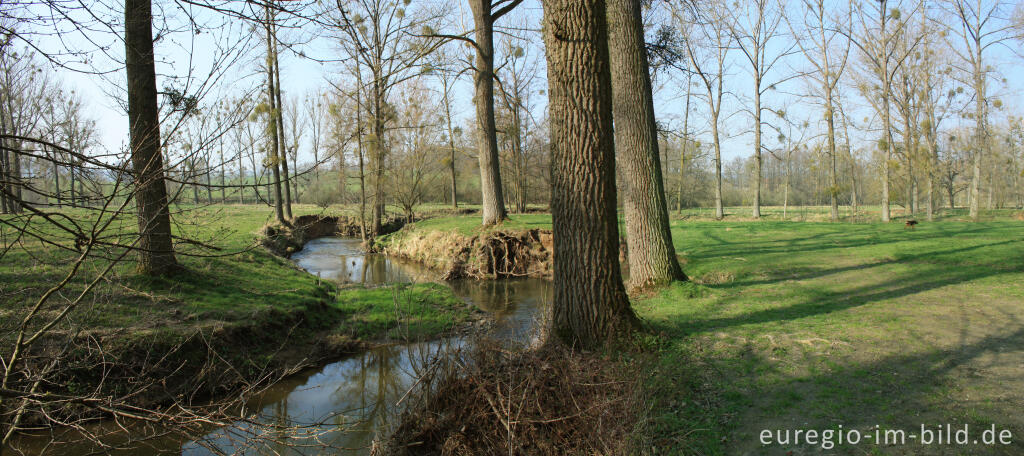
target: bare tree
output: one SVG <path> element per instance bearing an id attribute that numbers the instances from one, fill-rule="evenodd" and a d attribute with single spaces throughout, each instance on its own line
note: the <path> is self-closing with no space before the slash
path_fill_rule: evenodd
<path id="1" fill-rule="evenodd" d="M 950 43 L 950 48 L 957 58 L 954 66 L 961 73 L 969 76 L 969 85 L 972 89 L 975 103 L 974 115 L 975 125 L 973 152 L 973 173 L 971 183 L 972 198 L 970 202 L 969 214 L 973 219 L 978 220 L 982 161 L 990 148 L 990 139 L 987 128 L 989 106 L 992 102 L 987 95 L 987 86 L 995 71 L 987 64 L 993 49 L 1019 36 L 1019 32 L 1010 18 L 1011 10 L 1014 6 L 1012 2 L 1001 0 L 946 0 L 940 4 L 954 20 L 948 24 L 951 40 L 959 43 Z"/>
<path id="2" fill-rule="evenodd" d="M 729 16 L 726 24 L 736 46 L 748 66 L 752 80 L 753 103 L 749 111 L 753 122 L 754 144 L 754 161 L 755 171 L 752 204 L 752 217 L 760 219 L 761 189 L 763 179 L 762 164 L 762 129 L 764 124 L 763 115 L 766 109 L 762 103 L 762 96 L 769 90 L 774 90 L 779 83 L 794 76 L 785 77 L 778 81 L 770 82 L 766 80 L 779 62 L 790 54 L 795 44 L 779 47 L 775 46 L 776 39 L 781 35 L 782 9 L 775 0 L 752 0 L 744 3 L 738 8 L 728 8 Z"/>
<path id="3" fill-rule="evenodd" d="M 891 178 L 890 163 L 893 153 L 893 135 L 891 121 L 892 84 L 896 73 L 915 46 L 901 46 L 897 39 L 905 30 L 906 22 L 899 19 L 905 14 L 916 14 L 917 6 L 906 12 L 900 10 L 901 1 L 880 0 L 868 6 L 861 3 L 854 3 L 853 9 L 858 27 L 857 33 L 847 28 L 845 32 L 859 50 L 866 68 L 866 79 L 875 78 L 877 83 L 865 81 L 860 84 L 860 88 L 865 94 L 875 110 L 882 119 L 882 135 L 878 146 L 883 151 L 882 172 L 881 220 L 887 223 L 890 219 L 890 188 Z"/>
<path id="4" fill-rule="evenodd" d="M 281 136 L 280 131 L 284 127 L 278 122 L 281 118 L 277 97 L 278 91 L 276 87 L 277 81 L 274 68 L 276 41 L 274 32 L 271 8 L 268 3 L 265 7 L 265 21 L 262 25 L 264 29 L 267 54 L 265 69 L 266 73 L 266 101 L 261 110 L 267 117 L 267 134 L 270 138 L 265 165 L 271 168 L 273 179 L 274 204 L 275 216 L 278 222 L 283 225 L 288 225 L 290 216 L 286 210 L 288 203 L 285 198 L 287 185 L 283 180 L 287 177 L 282 175 L 282 162 L 287 160 L 281 153 Z"/>
<path id="5" fill-rule="evenodd" d="M 831 207 L 830 217 L 833 222 L 838 221 L 838 198 L 839 190 L 837 169 L 836 98 L 840 81 L 845 71 L 850 49 L 850 41 L 838 32 L 843 22 L 849 23 L 850 16 L 845 14 L 845 21 L 842 15 L 828 15 L 832 8 L 826 5 L 824 0 L 802 0 L 802 23 L 798 26 L 789 20 L 790 28 L 795 30 L 799 27 L 804 35 L 795 42 L 815 70 L 808 73 L 808 77 L 815 81 L 820 88 L 814 92 L 822 101 L 826 126 L 827 149 L 830 160 L 830 187 L 829 191 Z"/>
<path id="6" fill-rule="evenodd" d="M 476 50 L 476 59 L 474 77 L 474 98 L 477 112 L 478 156 L 480 163 L 483 225 L 497 224 L 507 218 L 502 187 L 494 108 L 494 24 L 503 16 L 519 5 L 524 0 L 469 0 L 475 24 L 474 40 L 471 41 Z"/>
<path id="7" fill-rule="evenodd" d="M 683 9 L 674 11 L 675 20 L 681 28 L 686 28 L 684 44 L 691 71 L 696 74 L 705 91 L 705 97 L 709 110 L 708 121 L 710 125 L 714 150 L 715 176 L 715 204 L 716 218 L 723 219 L 721 146 L 719 124 L 723 106 L 724 84 L 729 53 L 732 49 L 733 39 L 728 30 L 725 6 L 715 2 L 710 2 L 699 6 L 687 3 Z"/>
<path id="8" fill-rule="evenodd" d="M 332 12 L 332 26 L 348 39 L 342 40 L 345 51 L 351 58 L 351 64 L 358 80 L 362 81 L 362 71 L 368 72 L 368 86 L 369 96 L 360 102 L 370 117 L 370 133 L 363 145 L 369 149 L 368 153 L 373 200 L 373 216 L 369 232 L 370 238 L 380 233 L 384 211 L 384 189 L 385 167 L 389 146 L 387 137 L 389 126 L 393 119 L 393 108 L 389 103 L 389 97 L 393 88 L 405 81 L 419 76 L 425 57 L 432 53 L 443 41 L 432 35 L 426 36 L 420 33 L 436 28 L 437 13 L 401 0 L 339 0 L 336 10 Z"/>

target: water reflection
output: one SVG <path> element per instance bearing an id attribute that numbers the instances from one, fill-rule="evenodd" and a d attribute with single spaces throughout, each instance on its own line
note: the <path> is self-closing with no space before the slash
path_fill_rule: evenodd
<path id="1" fill-rule="evenodd" d="M 292 260 L 300 267 L 327 280 L 343 283 L 358 283 L 373 286 L 393 283 L 418 282 L 437 280 L 437 274 L 418 264 L 389 258 L 382 255 L 368 255 L 363 252 L 359 240 L 340 238 L 319 238 L 311 241 L 300 251 L 292 255 Z"/>
<path id="2" fill-rule="evenodd" d="M 411 389 L 429 360 L 462 343 L 459 339 L 389 346 L 369 351 L 290 378 L 276 385 L 258 400 L 259 422 L 285 427 L 303 426 L 302 432 L 283 435 L 268 435 L 274 428 L 260 427 L 259 431 L 243 424 L 213 432 L 197 442 L 190 442 L 181 449 L 183 454 L 207 454 L 211 451 L 201 445 L 210 445 L 224 452 L 246 454 L 367 454 L 375 433 L 384 427 L 397 402 Z M 437 275 L 416 264 L 398 261 L 379 255 L 367 255 L 361 251 L 358 239 L 323 238 L 312 241 L 292 257 L 299 266 L 328 280 L 369 285 L 437 280 Z M 535 319 L 551 300 L 551 283 L 534 279 L 517 280 L 461 281 L 449 283 L 456 295 L 493 314 L 496 321 L 496 330 L 500 336 L 522 340 L 532 335 Z"/>
<path id="3" fill-rule="evenodd" d="M 272 424 L 282 429 L 300 426 L 300 430 L 274 435 L 274 428 L 255 428 L 241 424 L 229 429 L 221 429 L 205 437 L 202 442 L 191 442 L 183 448 L 182 454 L 207 454 L 211 451 L 201 445 L 209 445 L 227 453 L 250 454 L 323 454 L 326 450 L 333 454 L 366 454 L 376 432 L 384 426 L 394 406 L 413 385 L 430 359 L 460 342 L 451 340 L 441 342 L 421 343 L 383 347 L 334 363 L 278 385 L 262 398 L 259 421 Z"/>

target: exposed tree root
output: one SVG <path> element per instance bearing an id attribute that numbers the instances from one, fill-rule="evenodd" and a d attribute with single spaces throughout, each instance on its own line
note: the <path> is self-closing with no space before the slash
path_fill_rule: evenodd
<path id="1" fill-rule="evenodd" d="M 630 452 L 631 434 L 638 421 L 636 376 L 626 375 L 622 365 L 597 355 L 577 352 L 563 346 L 547 345 L 537 349 L 509 350 L 494 342 L 488 341 L 477 344 L 459 357 L 443 362 L 444 367 L 428 374 L 420 387 L 421 393 L 414 395 L 420 402 L 411 405 L 402 415 L 394 433 L 386 440 L 376 445 L 374 453 L 380 455 L 410 455 L 431 454 L 454 455 L 503 454 L 507 455 L 626 454 Z"/>
<path id="2" fill-rule="evenodd" d="M 473 236 L 465 236 L 458 233 L 437 231 L 424 234 L 414 233 L 399 233 L 380 246 L 384 253 L 420 262 L 440 272 L 445 280 L 468 278 L 477 279 L 491 279 L 521 277 L 552 278 L 552 236 L 549 230 L 532 229 L 516 231 L 491 231 Z"/>

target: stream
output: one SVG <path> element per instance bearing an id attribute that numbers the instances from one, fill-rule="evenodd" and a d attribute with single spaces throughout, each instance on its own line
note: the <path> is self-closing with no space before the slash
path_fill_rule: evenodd
<path id="1" fill-rule="evenodd" d="M 272 446 L 263 439 L 257 447 L 246 447 L 255 439 L 245 426 L 220 429 L 204 437 L 204 441 L 228 453 L 255 454 L 368 454 L 374 436 L 387 425 L 397 402 L 414 386 L 420 369 L 429 358 L 460 343 L 457 338 L 438 341 L 384 346 L 297 374 L 275 385 L 256 401 L 261 408 L 260 421 L 284 426 L 305 425 L 309 427 L 300 435 L 275 436 Z M 340 238 L 318 238 L 307 243 L 303 250 L 292 255 L 292 260 L 303 269 L 326 280 L 342 283 L 359 283 L 371 286 L 395 283 L 437 281 L 438 275 L 419 264 L 363 252 L 358 239 Z M 468 280 L 447 282 L 457 296 L 490 313 L 495 320 L 499 337 L 521 339 L 529 336 L 541 308 L 551 301 L 551 284 L 541 279 L 510 279 L 506 280 L 476 281 Z M 181 455 L 208 454 L 209 450 L 193 441 L 181 446 Z"/>
<path id="2" fill-rule="evenodd" d="M 398 409 L 396 405 L 416 383 L 419 371 L 430 358 L 463 343 L 458 337 L 435 341 L 388 345 L 343 358 L 318 368 L 311 368 L 284 379 L 249 401 L 249 410 L 259 410 L 253 420 L 266 425 L 254 426 L 239 422 L 188 442 L 169 437 L 145 440 L 130 450 L 108 450 L 109 454 L 140 456 L 145 455 L 203 455 L 220 453 L 252 455 L 317 455 L 321 454 L 366 455 L 378 431 L 387 432 L 388 421 Z M 396 283 L 440 281 L 438 275 L 420 264 L 363 252 L 358 239 L 344 238 L 318 238 L 307 243 L 303 250 L 292 255 L 292 260 L 300 267 L 324 280 L 373 286 Z M 508 340 L 525 340 L 533 334 L 534 323 L 551 299 L 551 283 L 540 279 L 504 279 L 483 281 L 452 281 L 447 283 L 458 297 L 490 313 L 493 319 L 496 336 Z M 28 454 L 53 454 L 68 455 L 93 453 L 97 448 L 75 444 L 56 444 L 47 436 L 24 436 L 17 445 Z M 96 423 L 97 430 L 117 431 L 116 424 Z M 117 445 L 120 437 L 105 443 Z"/>

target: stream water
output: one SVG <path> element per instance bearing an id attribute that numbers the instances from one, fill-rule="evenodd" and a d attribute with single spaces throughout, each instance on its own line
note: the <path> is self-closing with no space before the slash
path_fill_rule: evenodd
<path id="1" fill-rule="evenodd" d="M 421 368 L 431 357 L 461 343 L 456 338 L 430 342 L 392 345 L 378 348 L 293 376 L 271 388 L 261 399 L 261 420 L 284 426 L 306 425 L 305 433 L 277 436 L 273 445 L 267 446 L 266 439 L 253 439 L 245 426 L 215 431 L 203 440 L 229 453 L 237 451 L 246 454 L 367 454 L 376 432 L 384 428 L 398 401 L 414 386 Z M 303 250 L 291 256 L 298 266 L 326 280 L 373 285 L 437 280 L 437 275 L 419 264 L 363 252 L 357 239 L 337 238 L 320 238 L 307 243 Z M 529 335 L 541 308 L 551 301 L 550 282 L 537 279 L 484 281 L 457 281 L 448 283 L 457 296 L 492 314 L 501 337 L 520 338 Z M 194 442 L 183 445 L 182 454 L 206 454 L 209 450 Z M 261 446 L 250 448 L 244 446 L 258 440 Z"/>
<path id="2" fill-rule="evenodd" d="M 116 453 L 135 455 L 164 454 L 202 455 L 212 453 L 209 446 L 225 453 L 302 455 L 311 454 L 336 454 L 353 455 L 368 454 L 374 437 L 379 430 L 384 430 L 398 403 L 416 382 L 420 369 L 429 358 L 462 343 L 457 338 L 437 341 L 384 346 L 342 359 L 319 368 L 303 371 L 276 384 L 251 402 L 258 412 L 257 421 L 273 426 L 248 426 L 242 423 L 214 431 L 200 439 L 189 442 L 158 440 L 147 442 L 145 448 Z M 291 258 L 299 266 L 324 280 L 371 285 L 411 282 L 436 281 L 438 276 L 419 264 L 363 252 L 359 240 L 344 238 L 319 238 L 311 241 Z M 500 337 L 522 338 L 532 333 L 533 323 L 551 299 L 551 284 L 538 279 L 447 282 L 457 296 L 492 314 Z M 273 435 L 274 424 L 290 430 Z M 75 454 L 75 450 L 66 449 L 53 454 Z M 46 442 L 39 442 L 39 448 L 45 448 Z M 296 425 L 303 429 L 296 433 Z"/>

